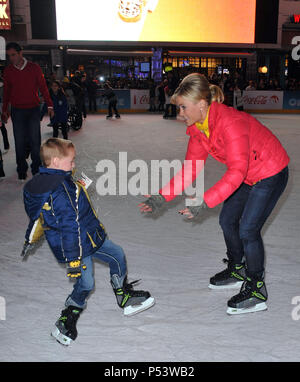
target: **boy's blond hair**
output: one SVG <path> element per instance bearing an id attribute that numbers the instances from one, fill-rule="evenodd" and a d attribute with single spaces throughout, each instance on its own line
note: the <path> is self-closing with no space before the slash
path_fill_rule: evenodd
<path id="1" fill-rule="evenodd" d="M 49 138 L 42 143 L 40 150 L 40 155 L 43 166 L 47 167 L 51 164 L 51 159 L 55 157 L 62 158 L 68 156 L 70 148 L 76 149 L 73 143 L 69 140 L 67 140 L 59 138 Z"/>

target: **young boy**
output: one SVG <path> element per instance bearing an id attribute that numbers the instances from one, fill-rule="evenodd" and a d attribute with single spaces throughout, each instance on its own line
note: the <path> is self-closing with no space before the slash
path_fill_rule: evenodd
<path id="1" fill-rule="evenodd" d="M 75 147 L 71 141 L 57 138 L 50 138 L 41 145 L 41 158 L 43 165 L 37 175 L 27 182 L 24 188 L 24 197 L 25 209 L 30 221 L 25 237 L 25 242 L 22 254 L 23 258 L 44 233 L 51 249 L 59 262 L 66 263 L 67 267 L 67 276 L 76 280 L 73 290 L 66 300 L 64 309 L 51 334 L 62 344 L 68 345 L 77 338 L 76 323 L 82 310 L 86 307 L 86 299 L 94 287 L 93 260 L 98 259 L 109 264 L 110 269 L 111 283 L 119 306 L 124 309 L 124 315 L 130 315 L 135 314 L 151 307 L 156 301 L 150 296 L 150 292 L 133 290 L 133 283 L 127 283 L 127 270 L 125 254 L 122 248 L 109 240 L 103 224 L 98 220 L 86 190 L 82 183 L 73 179 L 72 174 L 75 164 Z"/>

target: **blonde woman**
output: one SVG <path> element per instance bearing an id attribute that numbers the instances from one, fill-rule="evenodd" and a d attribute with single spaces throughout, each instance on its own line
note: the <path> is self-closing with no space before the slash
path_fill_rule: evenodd
<path id="1" fill-rule="evenodd" d="M 187 133 L 190 137 L 185 160 L 206 160 L 209 154 L 218 161 L 226 165 L 227 170 L 219 181 L 204 193 L 202 204 L 186 208 L 178 212 L 190 219 L 199 216 L 204 208 L 212 208 L 223 203 L 219 221 L 223 231 L 227 252 L 227 268 L 210 279 L 210 289 L 220 289 L 241 287 L 240 292 L 228 301 L 227 314 L 238 314 L 258 311 L 267 309 L 266 301 L 268 297 L 264 277 L 264 251 L 261 230 L 284 190 L 288 180 L 288 169 L 289 157 L 279 141 L 268 129 L 252 116 L 223 104 L 224 97 L 221 89 L 215 85 L 211 85 L 203 75 L 193 73 L 184 78 L 171 99 L 178 107 L 187 127 Z M 176 177 L 183 177 L 184 171 L 181 171 L 165 186 L 159 191 L 159 195 L 150 196 L 145 202 L 139 205 L 142 213 L 153 213 L 179 194 Z M 193 170 L 192 182 L 198 174 Z M 178 184 L 183 188 L 187 183 L 182 181 Z"/>

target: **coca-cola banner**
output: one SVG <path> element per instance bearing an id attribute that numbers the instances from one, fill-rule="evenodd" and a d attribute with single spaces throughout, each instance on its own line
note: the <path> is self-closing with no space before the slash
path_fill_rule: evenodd
<path id="1" fill-rule="evenodd" d="M 243 106 L 245 110 L 279 110 L 283 109 L 283 91 L 243 91 Z"/>
<path id="2" fill-rule="evenodd" d="M 131 103 L 131 109 L 135 110 L 147 110 L 149 107 L 149 90 L 145 89 L 132 89 L 131 91 L 130 89 Z"/>

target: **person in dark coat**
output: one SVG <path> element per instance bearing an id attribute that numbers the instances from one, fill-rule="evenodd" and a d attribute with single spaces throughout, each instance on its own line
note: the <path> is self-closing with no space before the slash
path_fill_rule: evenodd
<path id="1" fill-rule="evenodd" d="M 54 108 L 54 115 L 51 119 L 51 123 L 53 128 L 53 137 L 58 137 L 59 130 L 59 126 L 61 126 L 62 134 L 64 139 L 68 139 L 68 127 L 67 123 L 68 117 L 68 103 L 65 94 L 58 81 L 53 81 L 50 90 L 50 96 L 52 100 Z"/>
<path id="2" fill-rule="evenodd" d="M 96 112 L 97 110 L 97 106 L 96 102 L 97 98 L 96 97 L 97 93 L 97 89 L 98 87 L 96 83 L 93 78 L 88 78 L 86 82 L 87 96 L 88 94 L 89 104 L 89 111 L 92 112 Z"/>

